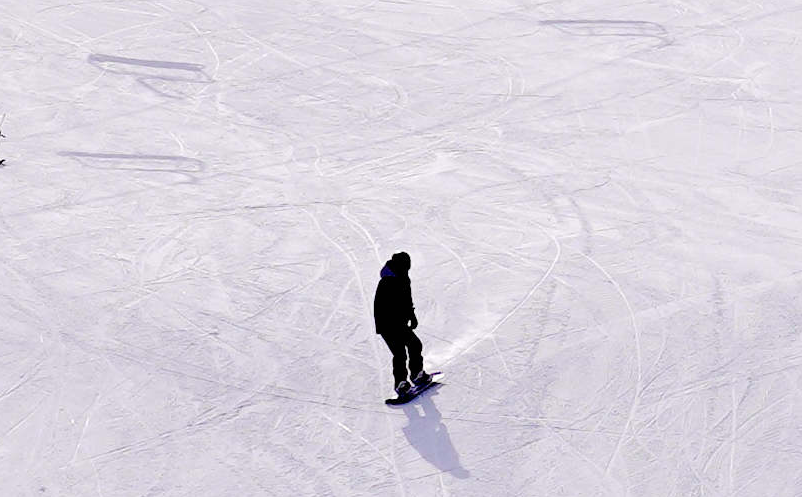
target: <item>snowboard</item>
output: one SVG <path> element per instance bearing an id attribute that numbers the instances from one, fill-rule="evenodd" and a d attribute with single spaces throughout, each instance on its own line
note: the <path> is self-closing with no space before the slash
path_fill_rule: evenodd
<path id="1" fill-rule="evenodd" d="M 420 385 L 413 385 L 408 392 L 395 398 L 386 399 L 385 402 L 388 405 L 400 405 L 411 401 L 423 392 L 436 385 L 441 384 L 434 380 L 435 377 L 443 373 L 439 371 L 429 373 L 433 376 L 430 382 Z"/>

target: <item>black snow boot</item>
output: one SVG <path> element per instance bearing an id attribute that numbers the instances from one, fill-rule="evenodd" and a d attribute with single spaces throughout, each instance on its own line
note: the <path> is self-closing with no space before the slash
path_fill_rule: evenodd
<path id="1" fill-rule="evenodd" d="M 417 386 L 426 384 L 432 381 L 432 375 L 427 373 L 422 370 L 412 379 L 413 383 Z"/>
<path id="2" fill-rule="evenodd" d="M 410 383 L 405 380 L 403 380 L 399 382 L 395 388 L 396 393 L 400 396 L 401 396 L 407 393 L 411 388 L 411 387 Z"/>

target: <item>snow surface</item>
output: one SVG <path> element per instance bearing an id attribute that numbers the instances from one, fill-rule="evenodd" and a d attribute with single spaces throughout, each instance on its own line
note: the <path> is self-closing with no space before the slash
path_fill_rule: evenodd
<path id="1" fill-rule="evenodd" d="M 0 0 L 0 114 L 4 114 L 0 177 L 0 496 L 722 496 L 789 497 L 802 495 L 802 86 L 802 5 L 793 1 L 675 0 L 607 1 L 352 0 L 342 1 L 214 0 L 108 1 Z M 383 405 L 391 390 L 390 355 L 372 327 L 372 299 L 382 263 L 397 250 L 408 250 L 427 370 L 444 370 L 444 385 L 401 409 Z"/>

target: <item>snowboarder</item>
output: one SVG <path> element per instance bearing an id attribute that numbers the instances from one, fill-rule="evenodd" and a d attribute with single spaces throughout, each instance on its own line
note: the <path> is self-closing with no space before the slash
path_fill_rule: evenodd
<path id="1" fill-rule="evenodd" d="M 423 370 L 422 343 L 413 331 L 418 324 L 411 295 L 411 284 L 408 274 L 411 264 L 410 256 L 404 252 L 398 252 L 386 263 L 380 273 L 381 278 L 377 287 L 374 302 L 374 317 L 377 334 L 381 335 L 393 355 L 393 371 L 395 391 L 401 396 L 410 390 L 411 386 L 407 379 L 407 352 L 409 356 L 409 373 L 413 383 L 420 385 L 430 382 L 432 377 Z"/>

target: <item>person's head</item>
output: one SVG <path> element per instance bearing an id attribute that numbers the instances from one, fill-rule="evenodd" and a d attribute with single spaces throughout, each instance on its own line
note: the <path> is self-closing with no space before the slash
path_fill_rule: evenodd
<path id="1" fill-rule="evenodd" d="M 409 255 L 405 252 L 400 252 L 392 255 L 391 260 L 395 269 L 399 271 L 404 273 L 408 272 L 411 267 L 411 260 Z"/>

